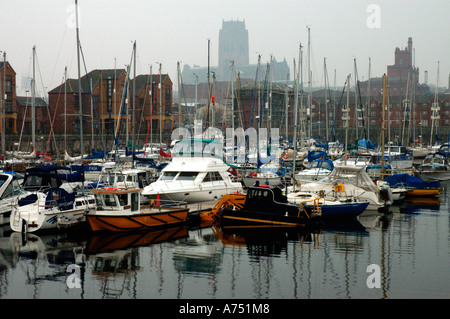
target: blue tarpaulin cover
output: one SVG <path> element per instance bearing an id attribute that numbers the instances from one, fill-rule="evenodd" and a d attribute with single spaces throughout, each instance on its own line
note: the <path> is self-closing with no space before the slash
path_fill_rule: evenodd
<path id="1" fill-rule="evenodd" d="M 423 181 L 419 178 L 408 174 L 395 174 L 386 178 L 385 181 L 388 182 L 389 186 L 394 187 L 401 187 L 424 188 L 436 188 L 440 187 L 440 181 L 431 182 L 427 182 Z"/>

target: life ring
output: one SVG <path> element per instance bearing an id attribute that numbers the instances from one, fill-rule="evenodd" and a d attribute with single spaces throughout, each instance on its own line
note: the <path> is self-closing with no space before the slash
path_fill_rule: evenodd
<path id="1" fill-rule="evenodd" d="M 286 152 L 283 156 L 283 159 L 288 159 L 289 156 Z"/>
<path id="2" fill-rule="evenodd" d="M 343 184 L 341 183 L 337 183 L 334 187 L 335 192 L 340 192 L 345 190 L 345 188 Z"/>

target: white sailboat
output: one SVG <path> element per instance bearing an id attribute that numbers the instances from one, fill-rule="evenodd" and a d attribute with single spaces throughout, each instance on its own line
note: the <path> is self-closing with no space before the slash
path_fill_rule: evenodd
<path id="1" fill-rule="evenodd" d="M 0 225 L 4 225 L 9 224 L 11 212 L 13 207 L 16 203 L 18 199 L 25 196 L 29 193 L 24 190 L 19 183 L 18 179 L 13 174 L 9 174 L 2 171 L 0 171 Z"/>
<path id="2" fill-rule="evenodd" d="M 56 229 L 74 226 L 85 222 L 85 214 L 90 210 L 95 208 L 95 196 L 91 195 L 78 194 L 77 189 L 85 179 L 81 173 L 71 173 L 69 168 L 55 165 L 47 165 L 27 169 L 22 187 L 27 191 L 29 191 L 29 195 L 20 198 L 12 208 L 10 219 L 10 226 L 13 231 L 26 233 L 49 229 Z"/>

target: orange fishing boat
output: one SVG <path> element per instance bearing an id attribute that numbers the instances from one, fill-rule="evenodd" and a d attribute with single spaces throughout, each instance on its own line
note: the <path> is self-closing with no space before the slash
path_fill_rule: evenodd
<path id="1" fill-rule="evenodd" d="M 178 225 L 185 224 L 188 218 L 189 208 L 179 205 L 179 203 L 162 203 L 157 199 L 156 203 L 152 201 L 150 204 L 145 206 L 140 204 L 140 192 L 143 190 L 139 188 L 125 188 L 109 187 L 101 189 L 95 189 L 91 191 L 96 197 L 96 209 L 88 213 L 86 217 L 92 231 L 138 231 L 158 228 L 161 227 L 172 227 Z"/>

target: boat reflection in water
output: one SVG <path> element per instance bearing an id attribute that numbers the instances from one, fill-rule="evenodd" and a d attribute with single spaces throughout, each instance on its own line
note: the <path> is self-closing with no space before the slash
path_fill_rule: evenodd
<path id="1" fill-rule="evenodd" d="M 247 251 L 250 256 L 276 256 L 287 250 L 288 242 L 297 241 L 301 244 L 306 243 L 317 245 L 319 242 L 319 231 L 312 232 L 298 227 L 259 226 L 248 226 L 244 227 L 227 227 L 221 228 L 215 227 L 215 229 L 217 236 L 224 245 L 247 246 Z"/>
<path id="2" fill-rule="evenodd" d="M 442 193 L 438 199 L 406 198 L 402 205 L 392 205 L 389 212 L 366 211 L 355 219 L 338 222 L 325 220 L 322 227 L 313 229 L 268 225 L 213 225 L 203 228 L 177 227 L 133 233 L 122 232 L 106 234 L 63 232 L 57 233 L 23 234 L 0 228 L 0 299 L 20 298 L 53 299 L 57 298 L 86 299 L 116 298 L 143 299 L 248 298 L 252 299 L 363 298 L 447 298 L 450 288 L 445 280 L 448 270 L 441 266 L 448 264 L 448 223 L 449 183 L 441 187 Z M 380 289 L 369 289 L 366 285 L 368 276 L 367 267 L 372 264 L 380 266 Z M 71 289 L 67 285 L 68 267 L 74 264 L 80 268 L 81 289 Z"/>
<path id="3" fill-rule="evenodd" d="M 188 233 L 187 227 L 185 225 L 177 227 L 165 228 L 151 231 L 129 232 L 125 232 L 103 233 L 104 234 L 90 236 L 86 248 L 86 255 L 95 254 L 110 251 L 130 248 L 135 247 L 144 246 L 187 237 Z"/>

